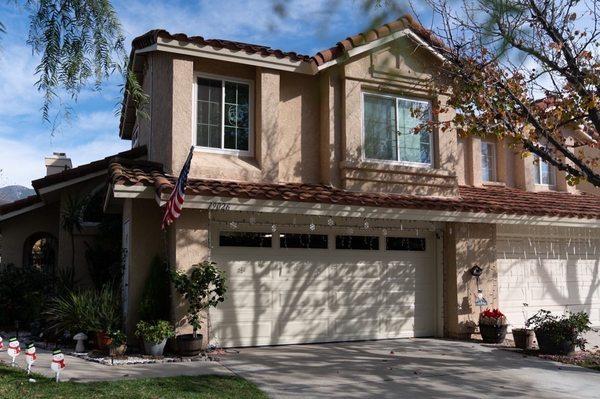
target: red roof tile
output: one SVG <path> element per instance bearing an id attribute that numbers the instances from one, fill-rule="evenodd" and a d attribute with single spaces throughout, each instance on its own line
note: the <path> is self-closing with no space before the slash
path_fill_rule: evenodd
<path id="1" fill-rule="evenodd" d="M 183 33 L 172 34 L 165 30 L 161 29 L 157 29 L 148 32 L 132 40 L 132 49 L 135 50 L 141 49 L 157 43 L 158 38 L 196 44 L 202 46 L 209 46 L 218 49 L 228 49 L 234 51 L 243 51 L 249 54 L 259 54 L 263 56 L 273 56 L 277 58 L 288 58 L 293 61 L 310 61 L 310 56 L 272 48 L 267 46 L 220 39 L 206 39 L 201 36 L 189 36 Z"/>
<path id="2" fill-rule="evenodd" d="M 99 160 L 70 169 L 32 181 L 33 188 L 37 191 L 42 188 L 73 179 L 85 176 L 91 173 L 107 170 L 110 160 L 116 157 L 132 159 L 145 156 L 147 152 L 146 146 L 140 146 Z"/>
<path id="3" fill-rule="evenodd" d="M 234 197 L 240 198 L 278 200 L 348 205 L 449 211 L 480 212 L 500 214 L 527 215 L 600 219 L 600 197 L 589 194 L 575 195 L 563 192 L 529 192 L 517 189 L 501 187 L 481 188 L 463 186 L 459 188 L 459 197 L 432 197 L 366 192 L 354 192 L 323 185 L 292 183 L 280 184 L 240 182 L 202 179 L 189 179 L 186 192 L 192 195 Z M 110 170 L 111 181 L 115 184 L 151 186 L 161 192 L 169 192 L 173 187 L 177 178 L 163 174 L 161 164 L 123 160 L 111 163 Z"/>

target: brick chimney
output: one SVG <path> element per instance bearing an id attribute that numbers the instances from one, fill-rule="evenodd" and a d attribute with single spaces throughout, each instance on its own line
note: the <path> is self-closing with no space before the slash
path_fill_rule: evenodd
<path id="1" fill-rule="evenodd" d="M 59 152 L 54 152 L 52 156 L 45 158 L 46 175 L 52 175 L 72 168 L 72 163 L 70 158 L 67 158 L 65 153 Z"/>

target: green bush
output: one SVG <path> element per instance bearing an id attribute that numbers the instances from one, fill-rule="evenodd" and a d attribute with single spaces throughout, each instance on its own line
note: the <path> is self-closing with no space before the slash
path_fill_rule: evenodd
<path id="1" fill-rule="evenodd" d="M 21 328 L 26 327 L 32 322 L 38 319 L 43 308 L 46 297 L 52 285 L 49 280 L 47 274 L 33 267 L 16 267 L 13 265 L 0 265 L 0 302 L 1 306 L 0 317 L 0 325 L 11 329 L 15 327 L 15 323 L 18 319 Z"/>
<path id="2" fill-rule="evenodd" d="M 118 291 L 108 284 L 99 291 L 91 290 L 74 291 L 51 299 L 44 314 L 48 323 L 48 329 L 61 332 L 68 331 L 72 333 L 81 332 L 93 332 L 115 330 L 119 328 L 121 324 L 121 316 L 120 297 Z"/>
<path id="3" fill-rule="evenodd" d="M 170 277 L 168 264 L 158 256 L 155 256 L 151 263 L 148 277 L 142 293 L 139 308 L 139 315 L 141 320 L 150 322 L 160 320 L 170 320 Z"/>
<path id="4" fill-rule="evenodd" d="M 559 316 L 554 315 L 549 311 L 542 309 L 526 321 L 526 328 L 533 328 L 536 334 L 542 333 L 550 337 L 552 343 L 558 345 L 563 342 L 575 339 L 576 345 L 582 349 L 585 349 L 586 340 L 580 335 L 591 330 L 591 325 L 588 314 L 585 312 L 572 313 L 568 312 L 566 314 Z"/>
<path id="5" fill-rule="evenodd" d="M 162 320 L 157 321 L 153 322 L 140 321 L 136 326 L 136 330 L 135 334 L 142 339 L 145 343 L 157 343 L 161 342 L 165 339 L 172 338 L 175 334 L 173 326 L 168 321 Z"/>

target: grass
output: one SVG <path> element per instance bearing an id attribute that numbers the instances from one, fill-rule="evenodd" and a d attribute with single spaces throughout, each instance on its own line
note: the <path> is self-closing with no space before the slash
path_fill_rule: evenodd
<path id="1" fill-rule="evenodd" d="M 39 375 L 31 375 L 36 379 L 35 383 L 28 382 L 29 378 L 24 371 L 0 365 L 0 399 L 45 398 L 60 399 L 64 398 L 74 399 L 83 398 L 87 399 L 118 398 L 154 399 L 181 398 L 268 398 L 255 385 L 239 377 L 231 376 L 189 376 L 142 379 L 89 383 L 63 382 L 57 383 L 53 380 Z"/>

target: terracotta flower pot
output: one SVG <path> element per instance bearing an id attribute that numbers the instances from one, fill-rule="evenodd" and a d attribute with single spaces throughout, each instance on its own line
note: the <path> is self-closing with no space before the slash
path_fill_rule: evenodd
<path id="1" fill-rule="evenodd" d="M 498 344 L 504 342 L 507 332 L 507 325 L 499 326 L 488 325 L 484 324 L 480 324 L 479 327 L 483 342 L 486 343 Z"/>
<path id="2" fill-rule="evenodd" d="M 107 349 L 112 343 L 112 339 L 103 331 L 98 331 L 100 332 L 96 332 L 96 344 L 98 348 L 98 349 L 103 350 Z"/>
<path id="3" fill-rule="evenodd" d="M 515 347 L 521 349 L 525 350 L 529 350 L 533 348 L 534 338 L 534 333 L 532 330 L 524 328 L 519 328 L 517 329 L 512 329 L 513 339 L 514 339 Z"/>

